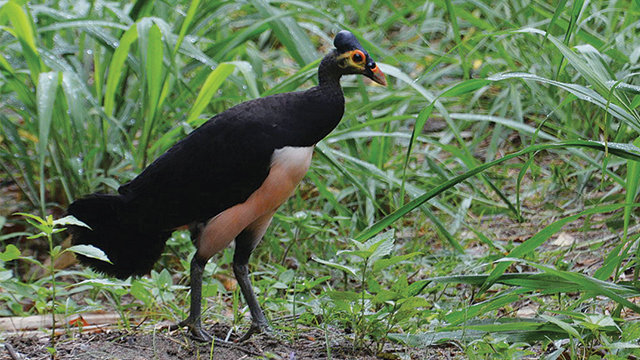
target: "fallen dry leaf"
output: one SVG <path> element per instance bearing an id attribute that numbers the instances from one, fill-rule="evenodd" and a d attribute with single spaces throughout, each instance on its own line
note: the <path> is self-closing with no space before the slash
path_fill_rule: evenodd
<path id="1" fill-rule="evenodd" d="M 558 234 L 557 238 L 551 242 L 551 244 L 556 246 L 563 247 L 568 247 L 573 245 L 576 239 L 570 234 L 566 232 L 560 232 L 562 233 Z"/>

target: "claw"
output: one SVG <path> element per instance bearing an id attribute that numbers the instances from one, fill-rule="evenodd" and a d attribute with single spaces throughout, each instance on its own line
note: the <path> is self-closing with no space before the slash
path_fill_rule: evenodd
<path id="1" fill-rule="evenodd" d="M 199 321 L 195 321 L 188 317 L 186 319 L 177 324 L 176 328 L 182 328 L 187 326 L 193 339 L 200 342 L 211 342 L 214 337 L 207 332 L 203 330 Z"/>

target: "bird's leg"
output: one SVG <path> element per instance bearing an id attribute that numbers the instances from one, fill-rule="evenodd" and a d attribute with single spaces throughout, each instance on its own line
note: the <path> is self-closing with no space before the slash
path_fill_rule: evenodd
<path id="1" fill-rule="evenodd" d="M 208 260 L 200 257 L 196 251 L 191 261 L 190 270 L 190 287 L 191 295 L 190 312 L 187 318 L 182 321 L 177 325 L 180 327 L 188 327 L 192 335 L 196 340 L 206 342 L 212 341 L 213 337 L 205 331 L 202 330 L 201 323 L 202 280 L 204 269 Z M 202 224 L 196 224 L 190 228 L 192 239 L 198 239 L 202 229 Z"/>
<path id="2" fill-rule="evenodd" d="M 236 239 L 236 248 L 234 254 L 234 259 L 233 266 L 234 274 L 250 311 L 252 319 L 252 323 L 250 329 L 238 340 L 241 342 L 246 340 L 256 333 L 271 333 L 273 332 L 259 304 L 253 289 L 249 276 L 248 261 L 252 251 L 260 239 L 254 239 L 250 231 L 244 230 Z"/>
<path id="3" fill-rule="evenodd" d="M 189 329 L 193 337 L 197 340 L 207 342 L 213 340 L 212 336 L 202 329 L 201 324 L 202 279 L 204 268 L 206 264 L 207 260 L 200 260 L 196 252 L 193 257 L 190 268 L 190 287 L 191 295 L 190 312 L 187 318 L 180 322 L 178 326 L 182 327 L 187 326 Z"/>
<path id="4" fill-rule="evenodd" d="M 202 276 L 206 262 L 199 259 L 197 254 L 194 254 L 190 268 L 190 287 L 191 295 L 190 312 L 187 318 L 182 321 L 177 325 L 180 327 L 188 327 L 194 339 L 205 342 L 212 341 L 213 337 L 201 328 L 201 306 Z"/>

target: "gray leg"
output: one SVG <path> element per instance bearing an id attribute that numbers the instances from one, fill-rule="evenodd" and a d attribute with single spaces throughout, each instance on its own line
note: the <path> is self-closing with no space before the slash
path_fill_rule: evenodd
<path id="1" fill-rule="evenodd" d="M 196 251 L 191 261 L 190 270 L 190 296 L 191 300 L 190 305 L 190 312 L 187 318 L 178 324 L 179 327 L 188 327 L 194 339 L 205 342 L 211 341 L 213 337 L 201 328 L 202 282 L 203 272 L 208 259 L 201 259 Z M 204 224 L 195 224 L 190 227 L 191 237 L 197 243 Z"/>
<path id="2" fill-rule="evenodd" d="M 214 338 L 201 328 L 201 305 L 202 298 L 201 294 L 202 290 L 202 279 L 204 268 L 207 262 L 208 261 L 199 259 L 197 253 L 195 253 L 191 262 L 190 273 L 190 283 L 191 299 L 189 316 L 178 324 L 181 327 L 187 326 L 192 334 L 193 338 L 199 341 L 208 342 Z"/>
<path id="3" fill-rule="evenodd" d="M 249 276 L 248 261 L 252 251 L 259 239 L 255 240 L 251 231 L 245 229 L 236 239 L 236 247 L 234 255 L 234 262 L 233 264 L 234 274 L 250 311 L 252 319 L 252 323 L 250 328 L 247 333 L 240 338 L 239 341 L 244 341 L 250 338 L 255 333 L 260 333 L 264 332 L 271 333 L 272 331 L 254 293 Z"/>

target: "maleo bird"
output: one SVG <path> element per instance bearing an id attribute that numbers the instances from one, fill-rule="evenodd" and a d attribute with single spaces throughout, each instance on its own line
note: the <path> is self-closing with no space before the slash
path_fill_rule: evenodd
<path id="1" fill-rule="evenodd" d="M 71 226 L 72 243 L 92 245 L 104 251 L 112 263 L 80 256 L 80 260 L 98 271 L 120 278 L 147 274 L 163 251 L 167 239 L 176 228 L 189 225 L 197 250 L 190 264 L 191 303 L 189 316 L 178 325 L 188 327 L 195 339 L 206 341 L 212 337 L 201 329 L 201 291 L 203 270 L 208 260 L 235 240 L 233 270 L 252 317 L 251 328 L 240 340 L 248 339 L 253 333 L 271 330 L 253 291 L 248 272 L 249 257 L 262 238 L 276 210 L 293 192 L 309 168 L 314 146 L 338 125 L 344 113 L 344 96 L 339 82 L 342 75 L 361 74 L 382 85 L 387 85 L 384 74 L 351 32 L 343 30 L 336 35 L 333 49 L 321 61 L 318 71 L 319 85 L 305 91 L 277 94 L 241 103 L 213 117 L 158 158 L 131 181 L 121 186 L 115 195 L 96 193 L 75 201 L 68 207 L 68 212 L 91 228 Z"/>

